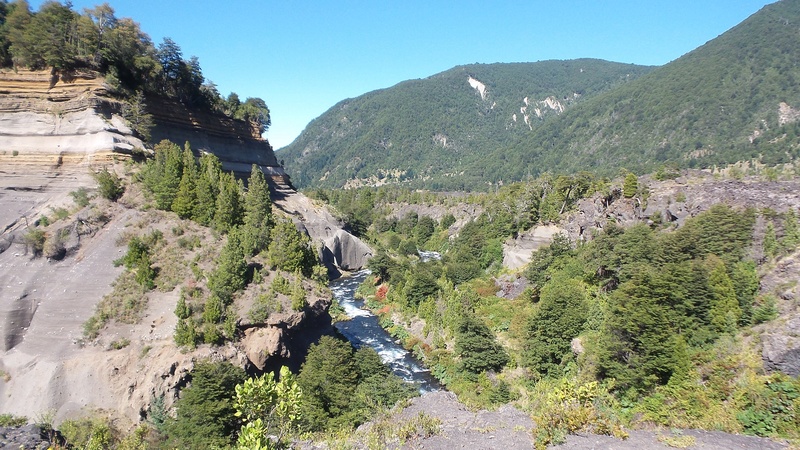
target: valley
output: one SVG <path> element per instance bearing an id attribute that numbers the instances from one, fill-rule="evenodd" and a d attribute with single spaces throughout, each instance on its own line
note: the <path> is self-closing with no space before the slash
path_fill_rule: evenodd
<path id="1" fill-rule="evenodd" d="M 794 448 L 800 441 L 800 218 L 798 47 L 799 0 L 773 2 L 727 32 L 668 64 L 656 67 L 586 59 L 464 65 L 341 101 L 311 123 L 292 144 L 276 152 L 263 136 L 273 121 L 265 99 L 222 94 L 172 38 L 155 45 L 132 19 L 118 18 L 108 4 L 75 12 L 70 3 L 47 2 L 34 12 L 25 1 L 0 3 L 0 446 L 35 448 L 169 449 L 174 448 L 634 448 Z"/>

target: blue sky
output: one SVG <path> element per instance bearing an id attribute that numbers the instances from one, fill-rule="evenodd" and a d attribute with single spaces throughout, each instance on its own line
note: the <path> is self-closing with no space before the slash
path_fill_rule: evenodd
<path id="1" fill-rule="evenodd" d="M 181 46 L 185 57 L 198 56 L 206 79 L 213 81 L 224 96 L 234 90 L 241 97 L 263 97 L 272 112 L 272 126 L 266 136 L 277 149 L 289 144 L 310 122 L 339 101 L 393 85 L 407 79 L 424 78 L 457 65 L 475 63 L 518 62 L 589 57 L 626 63 L 661 65 L 675 59 L 725 32 L 770 2 L 762 0 L 529 0 L 525 1 L 349 0 L 332 1 L 254 0 L 200 1 L 178 0 L 108 0 L 118 17 L 132 17 L 157 44 L 169 36 Z M 102 3 L 97 1 L 72 0 L 74 10 Z M 32 9 L 37 10 L 42 0 L 30 0 Z"/>

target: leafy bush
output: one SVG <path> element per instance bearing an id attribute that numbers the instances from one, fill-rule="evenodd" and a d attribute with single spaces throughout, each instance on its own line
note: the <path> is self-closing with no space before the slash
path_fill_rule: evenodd
<path id="1" fill-rule="evenodd" d="M 223 447 L 233 443 L 231 438 L 239 427 L 239 421 L 236 416 L 235 387 L 247 379 L 246 373 L 240 368 L 225 362 L 198 362 L 191 373 L 191 384 L 182 391 L 181 396 L 175 403 L 176 411 L 176 419 L 170 419 L 166 425 L 169 448 L 209 448 L 213 446 Z"/>

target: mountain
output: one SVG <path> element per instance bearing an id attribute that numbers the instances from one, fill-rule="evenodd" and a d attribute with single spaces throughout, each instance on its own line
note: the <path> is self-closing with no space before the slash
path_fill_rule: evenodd
<path id="1" fill-rule="evenodd" d="M 461 66 L 423 80 L 408 81 L 386 89 L 341 102 L 311 123 L 296 141 L 278 153 L 298 187 L 328 187 L 391 181 L 410 181 L 414 185 L 437 189 L 479 189 L 489 183 L 513 181 L 544 172 L 572 172 L 583 170 L 610 175 L 623 168 L 643 173 L 665 165 L 680 167 L 703 167 L 756 158 L 767 164 L 785 163 L 798 155 L 800 104 L 800 0 L 786 0 L 767 6 L 726 33 L 674 61 L 656 69 L 591 60 L 551 61 L 529 64 Z"/>
<path id="2" fill-rule="evenodd" d="M 471 187 L 486 179 L 481 172 L 462 174 L 466 168 L 479 166 L 487 152 L 507 146 L 530 134 L 565 111 L 608 89 L 627 83 L 653 68 L 588 59 L 505 64 L 479 64 L 460 66 L 425 79 L 407 81 L 390 88 L 371 92 L 354 99 L 344 100 L 310 123 L 301 136 L 278 153 L 296 186 L 340 186 L 351 184 L 433 179 L 431 187 L 443 187 L 437 180 L 450 179 L 449 185 L 461 188 Z"/>

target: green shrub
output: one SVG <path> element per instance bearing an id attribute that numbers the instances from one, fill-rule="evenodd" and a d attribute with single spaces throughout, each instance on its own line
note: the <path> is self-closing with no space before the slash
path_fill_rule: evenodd
<path id="1" fill-rule="evenodd" d="M 20 427 L 28 423 L 27 417 L 23 416 L 15 416 L 11 414 L 0 414 L 0 427 Z"/>
<path id="2" fill-rule="evenodd" d="M 46 235 L 44 231 L 37 228 L 33 228 L 28 231 L 24 236 L 24 240 L 27 246 L 32 252 L 36 256 L 41 255 L 43 251 L 46 240 Z"/>
<path id="3" fill-rule="evenodd" d="M 77 190 L 69 193 L 73 198 L 74 202 L 81 208 L 88 206 L 90 201 L 90 198 L 88 194 L 88 189 L 82 187 Z"/>

